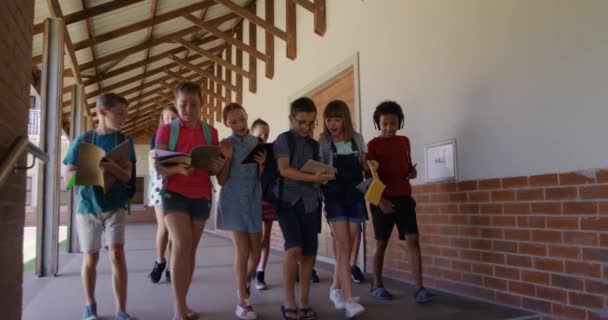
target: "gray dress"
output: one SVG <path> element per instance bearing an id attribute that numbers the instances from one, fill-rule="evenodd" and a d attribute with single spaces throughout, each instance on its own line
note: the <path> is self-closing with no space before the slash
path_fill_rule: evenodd
<path id="1" fill-rule="evenodd" d="M 261 232 L 262 219 L 261 212 L 261 198 L 260 187 L 257 164 L 240 164 L 243 160 L 258 143 L 258 139 L 250 134 L 240 137 L 233 134 L 228 138 L 232 144 L 233 156 L 230 165 L 230 171 L 226 181 L 220 192 L 217 221 L 217 227 L 222 230 L 239 231 L 251 233 L 256 233 Z"/>

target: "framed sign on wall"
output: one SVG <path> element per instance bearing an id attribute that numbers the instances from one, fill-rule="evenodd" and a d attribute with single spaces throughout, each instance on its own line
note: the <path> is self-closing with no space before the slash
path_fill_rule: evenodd
<path id="1" fill-rule="evenodd" d="M 427 181 L 431 182 L 446 181 L 452 181 L 457 179 L 456 160 L 456 143 L 455 139 L 452 139 L 425 146 L 425 165 Z"/>

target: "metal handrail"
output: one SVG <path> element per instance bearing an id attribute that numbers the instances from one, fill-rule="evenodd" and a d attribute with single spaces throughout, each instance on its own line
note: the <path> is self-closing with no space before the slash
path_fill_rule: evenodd
<path id="1" fill-rule="evenodd" d="M 39 148 L 30 142 L 27 137 L 19 136 L 15 140 L 12 144 L 4 157 L 0 162 L 0 187 L 2 187 L 9 176 L 15 169 L 18 169 L 16 165 L 19 158 L 23 155 L 24 151 L 29 153 L 43 162 L 48 162 L 48 155 L 43 151 Z"/>

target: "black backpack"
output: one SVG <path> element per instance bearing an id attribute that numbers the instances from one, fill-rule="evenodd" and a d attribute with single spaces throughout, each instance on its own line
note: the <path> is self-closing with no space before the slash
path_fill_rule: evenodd
<path id="1" fill-rule="evenodd" d="M 132 199 L 136 192 L 136 161 L 132 161 L 131 177 L 128 183 L 126 183 L 128 199 Z M 89 131 L 85 132 L 83 141 L 88 143 L 95 144 L 94 137 L 94 129 Z M 117 136 L 116 140 L 116 146 L 117 146 L 129 138 L 120 132 L 116 132 Z"/>

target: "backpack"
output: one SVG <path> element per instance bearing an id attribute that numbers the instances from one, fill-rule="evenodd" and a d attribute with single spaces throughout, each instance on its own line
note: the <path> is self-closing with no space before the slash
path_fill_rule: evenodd
<path id="1" fill-rule="evenodd" d="M 261 178 L 263 200 L 274 205 L 276 210 L 278 211 L 282 202 L 284 179 L 280 174 L 276 158 L 273 153 L 268 155 L 265 164 L 264 171 Z M 292 165 L 297 137 L 291 130 L 286 132 L 288 148 L 290 153 L 289 158 L 289 164 Z M 306 138 L 308 143 L 312 144 L 313 150 L 313 159 L 319 162 L 319 147 L 318 142 L 310 138 Z M 274 189 L 278 183 L 278 197 L 275 196 Z"/>
<path id="2" fill-rule="evenodd" d="M 136 192 L 136 161 L 132 161 L 132 165 L 131 174 L 130 180 L 126 183 L 128 199 L 132 199 Z M 91 130 L 84 133 L 83 141 L 90 143 L 95 145 L 96 132 L 95 130 Z M 129 138 L 120 132 L 114 132 L 115 140 L 115 147 L 122 143 Z"/>

